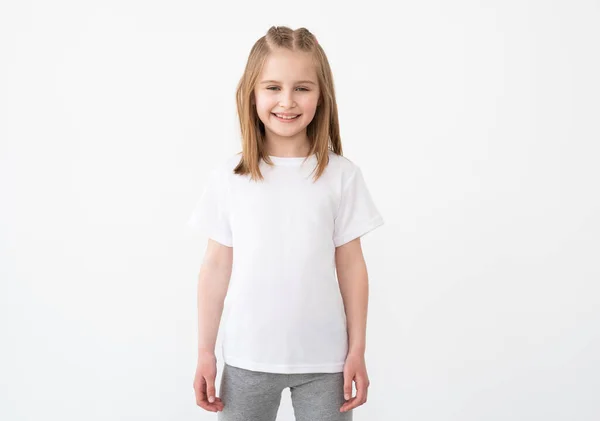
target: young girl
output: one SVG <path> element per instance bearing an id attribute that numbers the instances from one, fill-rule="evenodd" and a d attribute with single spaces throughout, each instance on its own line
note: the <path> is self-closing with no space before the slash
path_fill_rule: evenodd
<path id="1" fill-rule="evenodd" d="M 304 28 L 271 27 L 252 47 L 245 70 L 237 89 L 237 108 L 241 126 L 242 151 L 216 164 L 188 224 L 208 235 L 208 244 L 198 280 L 199 342 L 198 360 L 194 383 L 197 404 L 206 410 L 218 412 L 219 421 L 275 421 L 283 389 L 290 388 L 296 421 L 352 420 L 352 409 L 366 402 L 369 382 L 364 359 L 368 292 L 367 272 L 359 238 L 383 223 L 358 166 L 343 156 L 332 74 L 325 53 L 311 32 Z M 229 308 L 222 347 L 224 365 L 218 398 L 215 389 L 216 368 L 215 343 L 222 312 L 227 302 Z M 353 380 L 357 391 L 352 398 Z"/>

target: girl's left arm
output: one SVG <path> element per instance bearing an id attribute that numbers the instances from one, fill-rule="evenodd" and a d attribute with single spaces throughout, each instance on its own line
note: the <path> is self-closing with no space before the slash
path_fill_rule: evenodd
<path id="1" fill-rule="evenodd" d="M 348 336 L 349 344 L 348 354 L 357 354 L 364 355 L 366 344 L 366 327 L 368 307 L 368 275 L 366 266 L 361 247 L 360 238 L 357 238 L 335 249 L 335 259 L 338 281 L 344 304 L 347 321 Z"/>
<path id="2" fill-rule="evenodd" d="M 359 237 L 336 248 L 335 255 L 336 268 L 339 285 L 344 304 L 347 322 L 348 340 L 348 351 L 343 371 L 344 379 L 344 394 L 346 401 L 339 410 L 345 412 L 363 404 L 367 401 L 368 388 L 370 383 L 365 365 L 366 325 L 368 305 L 368 277 L 366 265 L 361 248 L 360 237 Z M 356 396 L 352 398 L 352 380 L 356 385 Z"/>

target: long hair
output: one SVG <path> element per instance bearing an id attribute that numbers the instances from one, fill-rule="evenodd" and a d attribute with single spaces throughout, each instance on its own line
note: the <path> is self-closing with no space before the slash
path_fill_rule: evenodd
<path id="1" fill-rule="evenodd" d="M 320 93 L 319 102 L 313 119 L 306 129 L 310 145 L 309 155 L 315 154 L 317 161 L 315 181 L 321 176 L 329 161 L 329 150 L 342 156 L 342 148 L 339 127 L 338 114 L 332 73 L 325 53 L 313 34 L 304 27 L 294 30 L 284 26 L 272 26 L 265 35 L 258 39 L 251 49 L 244 72 L 237 87 L 236 96 L 237 110 L 241 129 L 242 147 L 242 154 L 239 164 L 234 168 L 234 173 L 242 175 L 250 174 L 252 180 L 263 180 L 259 165 L 261 158 L 269 165 L 273 165 L 265 148 L 265 127 L 258 115 L 252 99 L 257 80 L 270 53 L 276 48 L 286 48 L 292 51 L 311 52 L 316 68 Z"/>

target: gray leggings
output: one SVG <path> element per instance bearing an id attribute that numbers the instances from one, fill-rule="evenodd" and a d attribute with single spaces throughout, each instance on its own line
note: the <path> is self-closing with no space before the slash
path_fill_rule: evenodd
<path id="1" fill-rule="evenodd" d="M 343 395 L 343 373 L 298 373 L 290 374 L 253 371 L 225 364 L 223 369 L 218 397 L 222 399 L 224 406 L 222 411 L 217 412 L 219 421 L 275 421 L 280 403 L 282 390 L 289 387 L 296 421 L 351 421 L 353 410 L 345 412 L 339 412 L 340 408 L 345 401 Z"/>

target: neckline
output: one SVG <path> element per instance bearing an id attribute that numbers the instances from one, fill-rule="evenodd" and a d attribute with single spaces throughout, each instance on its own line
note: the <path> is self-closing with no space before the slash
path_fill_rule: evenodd
<path id="1" fill-rule="evenodd" d="M 268 155 L 271 161 L 276 165 L 301 165 L 306 159 L 306 162 L 310 162 L 316 160 L 316 154 L 312 154 L 308 156 L 292 157 L 282 157 L 278 156 Z"/>

